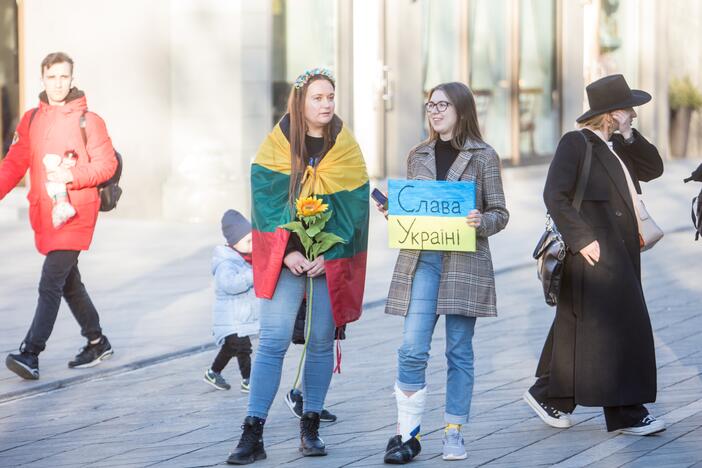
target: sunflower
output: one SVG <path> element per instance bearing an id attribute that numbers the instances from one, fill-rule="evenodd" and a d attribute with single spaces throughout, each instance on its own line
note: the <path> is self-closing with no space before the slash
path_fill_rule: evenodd
<path id="1" fill-rule="evenodd" d="M 304 198 L 300 198 L 296 201 L 296 205 L 297 213 L 298 218 L 304 218 L 313 217 L 321 214 L 325 212 L 328 208 L 328 204 L 324 204 L 322 199 L 317 198 L 314 196 Z"/>

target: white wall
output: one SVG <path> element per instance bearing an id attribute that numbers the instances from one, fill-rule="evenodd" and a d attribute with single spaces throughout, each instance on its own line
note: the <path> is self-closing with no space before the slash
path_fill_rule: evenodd
<path id="1" fill-rule="evenodd" d="M 23 101 L 25 108 L 36 107 L 40 90 L 40 62 L 49 52 L 66 51 L 75 61 L 75 85 L 86 92 L 89 109 L 104 117 L 115 147 L 123 154 L 125 167 L 121 183 L 124 193 L 118 209 L 108 216 L 156 217 L 161 215 L 161 183 L 168 172 L 171 147 L 170 134 L 169 33 L 168 0 L 131 0 L 109 1 L 79 0 L 33 0 L 24 2 L 23 40 L 25 53 L 22 58 L 25 74 L 22 81 Z"/>
<path id="2" fill-rule="evenodd" d="M 363 153 L 370 178 L 385 178 L 384 123 L 384 104 L 382 100 L 383 88 L 383 72 L 382 51 L 383 40 L 381 36 L 383 16 L 382 11 L 382 3 L 375 0 L 356 0 L 353 5 L 353 114 L 355 118 L 353 124 L 354 133 Z"/>
<path id="3" fill-rule="evenodd" d="M 32 0 L 24 2 L 24 64 L 23 94 L 25 107 L 34 107 L 41 89 L 39 64 L 47 53 L 60 50 L 67 52 L 75 60 L 75 84 L 86 92 L 90 109 L 104 117 L 115 146 L 124 156 L 123 197 L 118 208 L 107 216 L 169 219 L 189 221 L 218 221 L 224 209 L 233 208 L 249 213 L 249 166 L 258 146 L 271 127 L 271 79 L 270 75 L 271 21 L 270 2 L 237 0 Z"/>

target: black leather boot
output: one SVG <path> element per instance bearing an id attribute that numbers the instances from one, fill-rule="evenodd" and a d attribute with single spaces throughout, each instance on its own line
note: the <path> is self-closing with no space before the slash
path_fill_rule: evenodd
<path id="1" fill-rule="evenodd" d="M 247 416 L 244 421 L 241 427 L 243 432 L 236 448 L 229 456 L 226 463 L 234 465 L 241 465 L 250 464 L 257 460 L 265 459 L 266 455 L 262 436 L 265 420 L 257 417 Z"/>
<path id="2" fill-rule="evenodd" d="M 301 441 L 300 450 L 304 456 L 326 456 L 326 451 L 324 442 L 319 436 L 320 414 L 312 412 L 303 413 L 300 423 L 300 435 Z"/>
<path id="3" fill-rule="evenodd" d="M 404 464 L 408 463 L 418 455 L 421 451 L 421 446 L 419 440 L 415 437 L 410 438 L 409 440 L 403 443 L 401 435 L 396 435 L 389 440 L 384 458 L 384 462 L 388 464 Z"/>

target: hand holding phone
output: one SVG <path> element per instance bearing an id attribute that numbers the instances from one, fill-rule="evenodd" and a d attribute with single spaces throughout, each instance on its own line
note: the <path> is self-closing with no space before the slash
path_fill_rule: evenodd
<path id="1" fill-rule="evenodd" d="M 386 195 L 376 188 L 372 191 L 371 196 L 374 200 L 378 209 L 385 217 L 387 220 L 388 214 L 388 199 Z"/>
<path id="2" fill-rule="evenodd" d="M 387 211 L 388 207 L 388 199 L 386 195 L 376 188 L 374 188 L 371 194 L 372 198 L 376 201 L 376 203 L 380 205 Z"/>

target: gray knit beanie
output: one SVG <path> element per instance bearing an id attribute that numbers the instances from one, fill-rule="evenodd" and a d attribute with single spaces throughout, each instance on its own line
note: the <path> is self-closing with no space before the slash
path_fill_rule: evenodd
<path id="1" fill-rule="evenodd" d="M 251 224 L 240 212 L 230 209 L 225 212 L 222 218 L 221 224 L 222 226 L 222 232 L 226 240 L 229 245 L 234 245 L 240 241 L 244 237 L 251 232 Z"/>

